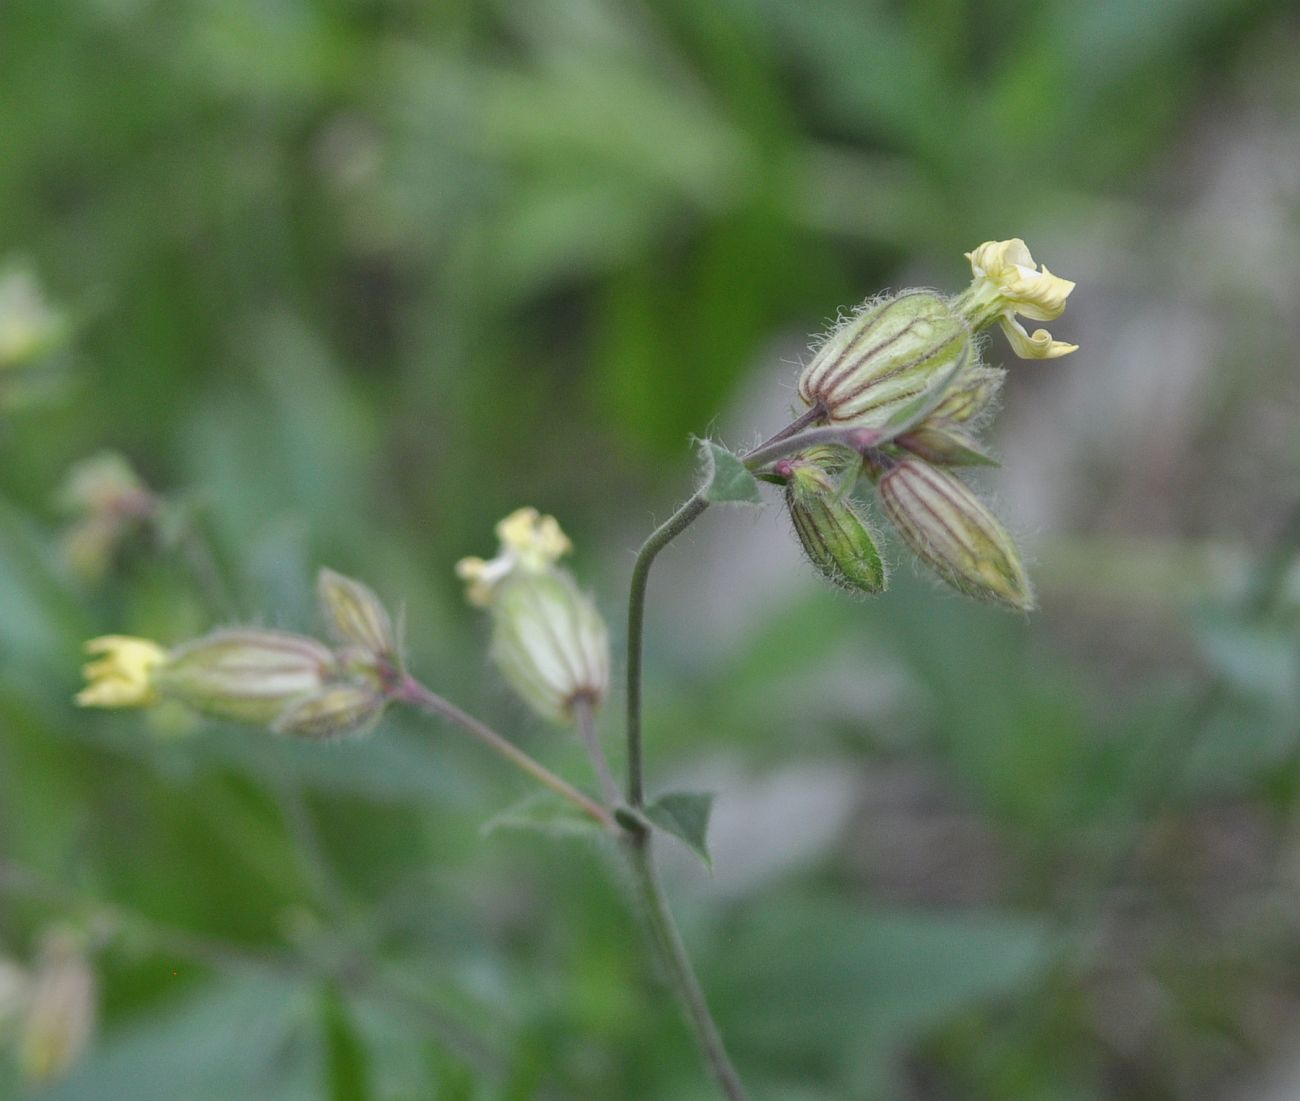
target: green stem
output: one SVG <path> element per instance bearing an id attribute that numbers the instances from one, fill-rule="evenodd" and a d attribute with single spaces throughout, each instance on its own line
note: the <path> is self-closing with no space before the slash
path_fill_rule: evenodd
<path id="1" fill-rule="evenodd" d="M 633 809 L 640 808 L 644 802 L 642 738 L 642 675 L 644 620 L 649 574 L 656 556 L 708 508 L 709 502 L 700 489 L 666 521 L 649 536 L 638 552 L 630 583 L 627 629 L 627 679 L 626 730 L 628 765 L 627 786 L 628 802 Z M 793 438 L 825 415 L 821 406 L 817 404 L 749 452 L 746 460 L 749 464 L 752 456 L 759 456 Z"/>
<path id="2" fill-rule="evenodd" d="M 553 791 L 572 803 L 608 830 L 615 831 L 617 827 L 609 810 L 581 792 L 485 724 L 433 692 L 413 678 L 406 676 L 394 691 L 392 698 L 412 705 L 426 712 L 449 720 L 475 736 L 511 763 Z"/>
<path id="3" fill-rule="evenodd" d="M 692 966 L 684 943 L 673 917 L 654 866 L 649 833 L 640 832 L 628 835 L 625 844 L 639 893 L 651 932 L 680 1002 L 712 1075 L 723 1095 L 730 1101 L 747 1101 L 747 1094 L 731 1061 Z"/>
<path id="4" fill-rule="evenodd" d="M 628 802 L 634 808 L 640 808 L 644 802 L 642 738 L 642 666 L 644 619 L 649 572 L 657 555 L 709 507 L 709 503 L 701 491 L 695 494 L 647 539 L 639 551 L 633 570 L 630 585 L 627 632 L 627 700 L 626 729 L 628 764 L 627 785 Z"/>

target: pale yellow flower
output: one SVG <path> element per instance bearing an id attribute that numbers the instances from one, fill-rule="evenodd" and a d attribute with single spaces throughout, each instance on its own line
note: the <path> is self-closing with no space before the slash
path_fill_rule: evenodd
<path id="1" fill-rule="evenodd" d="M 1046 329 L 1037 329 L 1030 335 L 1019 321 L 1017 315 L 1034 320 L 1047 321 L 1060 317 L 1075 283 L 1052 274 L 1046 267 L 1037 265 L 1023 240 L 1015 238 L 1006 241 L 986 242 L 965 256 L 970 262 L 974 279 L 970 288 L 955 303 L 976 329 L 998 320 L 1017 356 L 1029 359 L 1057 358 L 1077 350 L 1077 345 L 1054 340 Z"/>
<path id="2" fill-rule="evenodd" d="M 78 705 L 110 708 L 147 706 L 157 700 L 157 691 L 153 681 L 153 671 L 167 659 L 167 652 L 150 640 L 125 636 L 110 635 L 97 638 L 86 643 L 85 648 L 89 654 L 102 656 L 82 667 L 89 684 L 75 697 Z"/>
<path id="3" fill-rule="evenodd" d="M 536 508 L 526 507 L 517 510 L 498 523 L 495 530 L 501 546 L 498 556 L 490 560 L 474 557 L 463 558 L 456 565 L 457 576 L 467 582 L 467 598 L 475 605 L 486 606 L 491 603 L 494 590 L 503 580 L 517 572 L 538 574 L 549 570 L 558 559 L 572 550 L 572 544 L 553 516 L 540 514 Z"/>

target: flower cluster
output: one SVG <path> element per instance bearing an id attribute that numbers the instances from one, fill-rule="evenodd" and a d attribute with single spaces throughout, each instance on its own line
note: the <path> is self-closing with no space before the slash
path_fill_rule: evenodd
<path id="1" fill-rule="evenodd" d="M 1021 358 L 1055 358 L 1076 350 L 1076 346 L 1055 340 L 1042 328 L 1028 335 L 1017 317 L 1051 321 L 1061 315 L 1074 284 L 1037 267 L 1023 240 L 984 243 L 968 255 L 974 278 L 966 292 L 950 298 L 929 290 L 913 290 L 872 300 L 829 335 L 800 375 L 798 394 L 820 422 L 872 429 L 871 445 L 861 451 L 861 464 L 846 473 L 844 448 L 828 460 L 825 447 L 778 463 L 771 472 L 786 484 L 786 502 L 799 539 L 818 570 L 836 583 L 870 593 L 882 590 L 886 577 L 866 517 L 850 497 L 861 473 L 874 483 L 883 512 L 904 541 L 942 579 L 963 593 L 1028 610 L 1034 597 L 1015 544 L 998 520 L 954 472 L 958 468 L 994 464 L 978 443 L 976 432 L 989 415 L 1005 373 L 981 363 L 978 332 L 997 322 Z"/>

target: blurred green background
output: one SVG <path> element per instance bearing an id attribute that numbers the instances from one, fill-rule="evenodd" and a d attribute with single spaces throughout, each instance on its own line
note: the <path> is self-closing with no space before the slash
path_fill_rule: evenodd
<path id="1" fill-rule="evenodd" d="M 59 1098 L 689 1101 L 711 1097 L 687 1032 L 642 951 L 620 871 L 592 844 L 480 827 L 529 789 L 459 732 L 392 713 L 372 739 L 318 748 L 239 729 L 74 710 L 82 640 L 114 630 L 175 642 L 225 622 L 316 629 L 310 587 L 319 563 L 365 579 L 405 615 L 413 669 L 578 782 L 590 781 L 575 740 L 530 720 L 486 664 L 484 623 L 463 602 L 453 562 L 493 550 L 493 521 L 522 503 L 556 514 L 576 540 L 575 567 L 618 631 L 635 546 L 692 486 L 692 432 L 746 446 L 785 423 L 808 335 L 883 286 L 965 286 L 965 249 L 1014 235 L 1079 288 L 1054 333 L 1083 347 L 1057 363 L 1014 363 L 994 441 L 1005 465 L 986 485 L 1029 549 L 1043 608 L 1026 620 L 966 603 L 917 577 L 899 550 L 892 592 L 864 603 L 824 590 L 801 560 L 779 511 L 715 510 L 663 558 L 651 586 L 647 722 L 650 786 L 716 789 L 713 875 L 661 845 L 671 893 L 725 1035 L 757 1101 L 1057 1101 L 1300 1098 L 1300 582 L 1296 570 L 1300 389 L 1300 18 L 1281 0 L 1042 0 L 6 0 L 0 7 L 0 266 L 41 292 L 66 323 L 45 347 L 0 372 L 0 953 L 26 963 L 51 928 L 71 928 L 87 947 L 100 983 L 100 1020 L 90 1048 L 64 1080 L 36 1090 L 4 1059 L 0 1095 Z M 112 531 L 101 577 L 68 555 L 72 516 L 58 494 L 74 464 L 111 448 L 174 503 L 175 538 Z M 618 759 L 618 707 L 603 722 Z"/>

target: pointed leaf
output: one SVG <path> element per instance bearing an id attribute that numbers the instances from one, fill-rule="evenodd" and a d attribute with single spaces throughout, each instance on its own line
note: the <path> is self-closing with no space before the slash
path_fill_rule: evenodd
<path id="1" fill-rule="evenodd" d="M 707 849 L 706 836 L 713 803 L 715 797 L 713 793 L 680 792 L 667 794 L 645 807 L 644 815 L 653 825 L 683 841 L 707 866 L 711 866 L 711 859 Z"/>
<path id="2" fill-rule="evenodd" d="M 741 458 L 712 440 L 700 440 L 700 450 L 704 464 L 704 496 L 712 503 L 727 503 L 731 502 L 761 504 L 762 498 L 758 483 Z"/>

